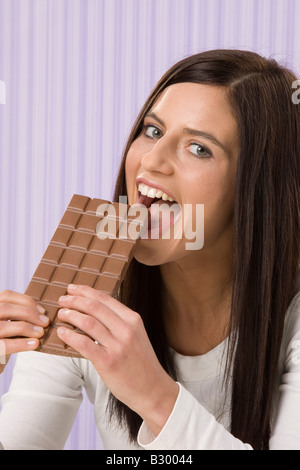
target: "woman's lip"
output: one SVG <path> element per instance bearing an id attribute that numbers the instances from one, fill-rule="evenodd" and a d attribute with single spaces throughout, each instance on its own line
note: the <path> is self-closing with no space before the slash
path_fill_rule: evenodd
<path id="1" fill-rule="evenodd" d="M 148 186 L 158 189 L 162 191 L 172 198 L 173 198 L 175 202 L 177 202 L 176 199 L 172 193 L 171 193 L 165 188 L 159 184 L 152 182 L 142 177 L 138 177 L 136 180 L 136 184 L 137 188 L 140 183 L 143 183 L 147 185 Z"/>

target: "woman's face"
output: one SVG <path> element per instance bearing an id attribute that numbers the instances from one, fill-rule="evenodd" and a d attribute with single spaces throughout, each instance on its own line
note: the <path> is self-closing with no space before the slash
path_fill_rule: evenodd
<path id="1" fill-rule="evenodd" d="M 153 188 L 159 189 L 159 193 L 152 189 L 148 194 L 166 197 L 163 193 L 173 198 L 175 202 L 160 200 L 150 208 L 152 215 L 151 220 L 152 224 L 160 227 L 159 238 L 141 238 L 135 253 L 136 259 L 144 264 L 151 265 L 158 265 L 188 257 L 201 256 L 216 249 L 220 255 L 232 244 L 233 211 L 238 150 L 238 133 L 237 124 L 228 101 L 225 88 L 215 86 L 190 83 L 174 84 L 165 89 L 144 119 L 144 129 L 132 144 L 127 154 L 125 170 L 129 204 L 142 203 L 148 206 L 151 200 L 141 196 L 139 183 L 147 184 L 143 188 L 143 193 Z M 167 213 L 169 207 L 176 203 L 180 205 L 181 212 L 168 236 L 168 227 L 161 232 L 162 226 L 158 221 L 158 215 L 162 202 Z"/>

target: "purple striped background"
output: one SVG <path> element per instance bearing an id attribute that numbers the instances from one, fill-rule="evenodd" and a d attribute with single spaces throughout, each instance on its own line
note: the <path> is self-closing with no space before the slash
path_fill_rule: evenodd
<path id="1" fill-rule="evenodd" d="M 254 50 L 264 55 L 271 56 L 300 73 L 300 0 L 0 0 L 0 79 L 6 83 L 6 104 L 0 104 L 0 247 L 0 290 L 10 289 L 23 293 L 73 192 L 110 200 L 122 152 L 130 129 L 139 110 L 152 88 L 163 73 L 175 62 L 186 56 L 206 49 L 221 48 L 237 48 Z M 65 449 L 98 449 L 103 446 L 95 428 L 92 407 L 85 397 Z M 14 359 L 0 378 L 0 395 L 8 389 Z"/>

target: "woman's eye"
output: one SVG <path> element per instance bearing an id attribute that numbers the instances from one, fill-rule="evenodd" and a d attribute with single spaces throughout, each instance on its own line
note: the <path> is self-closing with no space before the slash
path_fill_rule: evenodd
<path id="1" fill-rule="evenodd" d="M 163 135 L 162 134 L 161 130 L 157 127 L 153 125 L 145 125 L 144 128 L 144 135 L 150 138 L 158 139 L 159 138 Z"/>
<path id="2" fill-rule="evenodd" d="M 194 143 L 189 146 L 190 152 L 199 157 L 207 158 L 212 156 L 211 152 L 203 146 L 197 143 Z"/>

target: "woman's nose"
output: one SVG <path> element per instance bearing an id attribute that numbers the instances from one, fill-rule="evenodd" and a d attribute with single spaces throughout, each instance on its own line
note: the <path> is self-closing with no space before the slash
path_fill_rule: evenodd
<path id="1" fill-rule="evenodd" d="M 163 142 L 164 137 L 158 140 L 151 150 L 145 154 L 143 156 L 141 160 L 141 164 L 145 170 L 150 171 L 155 171 L 160 172 L 166 174 L 171 174 L 173 171 L 173 166 L 172 162 L 174 155 L 174 151 L 172 152 L 171 145 L 164 141 Z"/>

